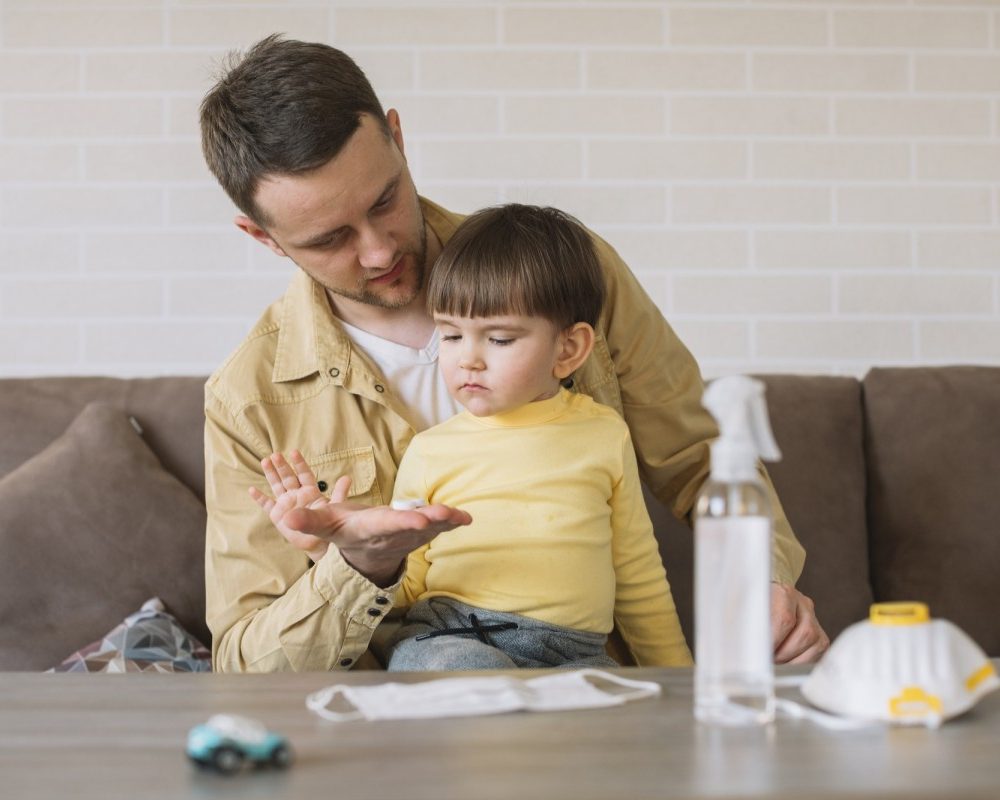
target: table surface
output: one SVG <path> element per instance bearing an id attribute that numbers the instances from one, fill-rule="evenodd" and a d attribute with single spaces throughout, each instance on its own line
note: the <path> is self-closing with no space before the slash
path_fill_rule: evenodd
<path id="1" fill-rule="evenodd" d="M 337 682 L 364 684 L 387 680 L 383 672 L 241 675 L 139 674 L 111 675 L 0 673 L 0 796 L 7 799 L 44 798 L 325 798 L 396 800 L 497 800 L 707 797 L 786 797 L 1000 798 L 1000 691 L 983 699 L 971 712 L 936 729 L 888 727 L 833 733 L 807 721 L 784 719 L 761 729 L 716 729 L 692 720 L 691 670 L 628 669 L 621 674 L 662 684 L 662 696 L 608 709 L 425 721 L 326 723 L 305 710 L 307 693 Z M 251 770 L 229 777 L 201 771 L 188 764 L 183 750 L 187 729 L 219 711 L 253 716 L 290 738 L 297 760 L 289 771 Z M 394 680 L 419 680 L 441 675 L 410 674 Z M 780 695 L 801 699 L 796 689 L 781 689 Z"/>

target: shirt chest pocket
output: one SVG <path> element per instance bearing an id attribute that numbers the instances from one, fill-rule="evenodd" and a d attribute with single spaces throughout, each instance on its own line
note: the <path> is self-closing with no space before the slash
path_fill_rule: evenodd
<path id="1" fill-rule="evenodd" d="M 323 493 L 329 495 L 338 479 L 345 475 L 352 478 L 348 496 L 350 500 L 370 505 L 382 505 L 384 502 L 377 478 L 376 464 L 373 447 L 355 448 L 305 456 L 313 469 Z"/>

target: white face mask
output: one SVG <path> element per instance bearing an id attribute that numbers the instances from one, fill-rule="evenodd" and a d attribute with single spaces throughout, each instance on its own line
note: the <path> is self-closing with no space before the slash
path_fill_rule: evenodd
<path id="1" fill-rule="evenodd" d="M 419 719 L 497 714 L 514 711 L 550 711 L 594 708 L 619 705 L 631 700 L 655 696 L 662 691 L 657 683 L 625 679 L 594 668 L 553 674 L 527 680 L 509 676 L 459 677 L 405 684 L 395 682 L 366 686 L 334 685 L 310 694 L 306 699 L 306 707 L 320 716 L 331 721 Z M 328 705 L 339 698 L 349 708 L 344 711 L 331 710 Z M 591 682 L 590 678 L 613 685 L 616 691 L 606 691 Z"/>
<path id="2" fill-rule="evenodd" d="M 1000 681 L 991 662 L 975 642 L 955 625 L 945 620 L 931 619 L 926 605 L 919 603 L 885 603 L 872 606 L 870 620 L 853 624 L 839 636 L 802 686 L 802 692 L 811 703 L 827 711 L 856 719 L 936 727 L 944 720 L 967 711 L 984 695 L 1000 687 Z"/>

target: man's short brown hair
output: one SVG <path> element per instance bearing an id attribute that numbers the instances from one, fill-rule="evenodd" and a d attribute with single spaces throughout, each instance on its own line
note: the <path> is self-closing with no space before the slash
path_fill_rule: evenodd
<path id="1" fill-rule="evenodd" d="M 562 330 L 580 321 L 596 326 L 604 303 L 605 289 L 603 276 L 592 238 L 585 228 L 574 218 L 554 208 L 514 204 L 480 210 L 468 217 L 449 240 L 432 269 L 428 287 L 428 307 L 431 312 L 467 317 L 484 317 L 520 314 L 550 319 Z"/>
<path id="2" fill-rule="evenodd" d="M 276 33 L 256 43 L 244 54 L 230 53 L 222 76 L 201 102 L 200 117 L 203 154 L 209 167 L 235 205 L 260 225 L 266 222 L 254 199 L 260 180 L 269 175 L 295 175 L 316 169 L 335 157 L 359 127 L 363 113 L 375 117 L 388 137 L 389 132 L 382 107 L 364 73 L 348 55 L 328 45 L 284 39 Z"/>

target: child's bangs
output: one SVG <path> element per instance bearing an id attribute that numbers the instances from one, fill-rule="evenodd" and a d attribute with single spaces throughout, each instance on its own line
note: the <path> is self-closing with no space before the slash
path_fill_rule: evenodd
<path id="1" fill-rule="evenodd" d="M 462 258 L 451 264 L 449 268 L 434 275 L 429 286 L 428 302 L 431 312 L 467 318 L 490 317 L 519 314 L 531 314 L 534 310 L 527 301 L 523 275 L 512 271 L 509 264 L 486 258 Z"/>

